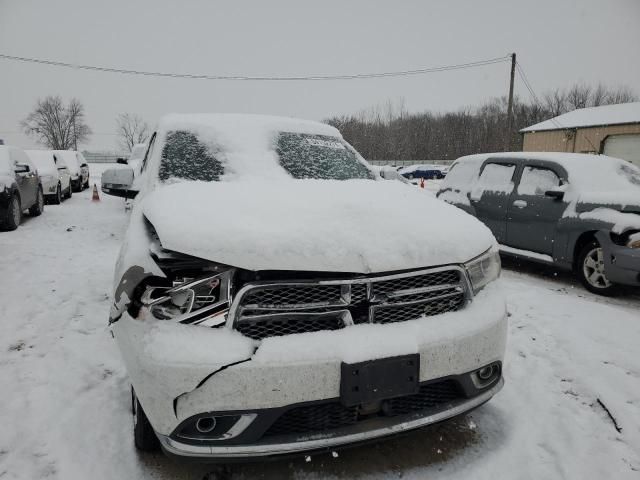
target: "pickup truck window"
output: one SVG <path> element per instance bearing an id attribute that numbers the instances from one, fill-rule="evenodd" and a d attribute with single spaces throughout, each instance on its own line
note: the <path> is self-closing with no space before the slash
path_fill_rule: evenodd
<path id="1" fill-rule="evenodd" d="M 560 179 L 555 172 L 550 169 L 526 166 L 523 171 L 517 192 L 520 195 L 535 195 L 544 196 L 545 192 L 560 185 Z"/>
<path id="2" fill-rule="evenodd" d="M 484 168 L 477 183 L 474 187 L 471 193 L 471 198 L 479 201 L 485 191 L 497 193 L 510 194 L 513 190 L 514 185 L 512 180 L 516 166 L 509 164 L 487 163 Z"/>
<path id="3" fill-rule="evenodd" d="M 357 157 L 356 153 L 346 144 L 338 138 L 327 136 L 283 132 L 278 137 L 276 149 L 282 167 L 292 176 L 297 179 L 345 180 L 350 179 L 374 179 L 373 174 Z"/>

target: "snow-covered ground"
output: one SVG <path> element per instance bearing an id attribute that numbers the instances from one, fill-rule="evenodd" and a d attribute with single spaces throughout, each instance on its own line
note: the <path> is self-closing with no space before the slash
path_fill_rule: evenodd
<path id="1" fill-rule="evenodd" d="M 576 285 L 571 277 L 546 268 L 507 263 L 501 281 L 509 302 L 510 334 L 505 368 L 506 388 L 490 402 L 466 417 L 388 441 L 341 452 L 338 458 L 326 455 L 305 459 L 232 466 L 231 478 L 375 479 L 392 478 L 419 479 L 458 478 L 491 479 L 536 478 L 640 478 L 640 295 L 633 293 L 617 299 L 597 298 Z M 114 263 L 127 221 L 123 200 L 102 195 L 99 203 L 91 202 L 91 191 L 84 191 L 59 206 L 47 206 L 43 216 L 25 220 L 17 232 L 0 232 L 0 384 L 3 400 L 0 415 L 0 479 L 214 479 L 212 466 L 176 464 L 160 454 L 139 454 L 133 449 L 129 388 L 124 368 L 106 324 Z M 96 183 L 103 165 L 91 165 Z M 611 412 L 621 430 L 617 431 L 604 406 Z M 427 180 L 428 191 L 436 185 Z"/>

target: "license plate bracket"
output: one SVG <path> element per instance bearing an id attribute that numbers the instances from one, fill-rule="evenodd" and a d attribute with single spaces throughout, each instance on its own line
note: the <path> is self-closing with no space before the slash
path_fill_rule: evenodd
<path id="1" fill-rule="evenodd" d="M 350 364 L 342 362 L 341 367 L 341 376 L 340 393 L 341 403 L 348 407 L 370 403 L 400 396 L 415 394 L 419 392 L 419 372 L 420 358 L 418 353 L 393 357 Z"/>

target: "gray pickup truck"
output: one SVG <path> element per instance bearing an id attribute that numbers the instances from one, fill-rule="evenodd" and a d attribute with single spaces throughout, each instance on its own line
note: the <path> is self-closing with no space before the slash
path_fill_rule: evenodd
<path id="1" fill-rule="evenodd" d="M 555 153 L 518 152 L 474 155 L 458 159 L 443 182 L 437 195 L 440 199 L 457 206 L 481 220 L 490 228 L 500 245 L 500 253 L 554 265 L 561 268 L 574 271 L 588 290 L 595 293 L 609 295 L 616 293 L 618 285 L 640 286 L 640 168 L 626 161 L 602 155 Z"/>

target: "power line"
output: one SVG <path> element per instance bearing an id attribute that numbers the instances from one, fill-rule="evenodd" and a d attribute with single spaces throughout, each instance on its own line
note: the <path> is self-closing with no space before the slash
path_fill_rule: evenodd
<path id="1" fill-rule="evenodd" d="M 543 109 L 544 107 L 533 89 L 520 63 L 521 62 L 517 62 L 516 67 L 519 74 L 525 86 L 529 92 L 532 98 L 539 108 Z M 560 129 L 565 129 L 565 127 L 554 117 L 549 120 Z"/>
<path id="2" fill-rule="evenodd" d="M 397 77 L 416 75 L 478 67 L 500 63 L 507 61 L 511 56 L 505 56 L 465 63 L 408 70 L 375 73 L 341 74 L 333 75 L 329 74 L 290 76 L 273 76 L 261 75 L 255 76 L 231 75 L 186 74 L 152 71 L 147 71 L 79 64 L 68 63 L 59 61 L 9 55 L 0 53 L 0 59 L 27 63 L 31 63 L 75 69 L 144 76 L 208 80 L 249 81 L 309 81 L 332 80 L 348 80 L 374 78 Z"/>

